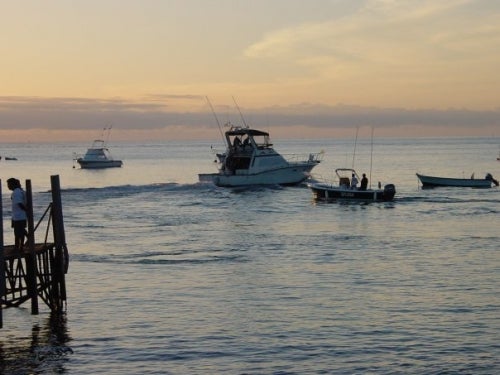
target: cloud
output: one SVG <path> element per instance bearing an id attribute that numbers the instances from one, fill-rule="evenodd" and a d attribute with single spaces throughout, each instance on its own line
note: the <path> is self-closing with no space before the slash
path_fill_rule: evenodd
<path id="1" fill-rule="evenodd" d="M 419 126 L 431 128 L 437 126 L 447 126 L 451 131 L 455 128 L 468 127 L 480 127 L 493 126 L 500 127 L 500 109 L 495 110 L 479 111 L 464 109 L 449 109 L 445 110 L 431 109 L 380 108 L 343 105 L 330 106 L 324 105 L 302 104 L 297 106 L 285 107 L 275 107 L 257 111 L 252 114 L 255 122 L 265 123 L 264 120 L 276 126 L 289 126 L 304 125 L 321 128 L 345 128 L 363 126 L 373 126 L 391 128 L 410 126 Z"/>
<path id="2" fill-rule="evenodd" d="M 360 98 L 368 87 L 371 93 L 373 88 L 383 86 L 399 92 L 406 92 L 408 102 L 413 98 L 423 103 L 435 102 L 439 99 L 450 104 L 456 95 L 456 103 L 463 106 L 469 99 L 476 107 L 481 105 L 477 102 L 478 93 L 490 96 L 485 100 L 489 106 L 493 101 L 492 96 L 500 81 L 497 71 L 500 58 L 500 3 L 478 0 L 448 0 L 438 1 L 430 0 L 408 1 L 374 0 L 365 2 L 352 13 L 341 18 L 320 22 L 303 24 L 269 32 L 261 39 L 248 46 L 243 52 L 245 57 L 283 65 L 283 70 L 292 71 L 292 65 L 307 68 L 306 73 L 310 80 L 329 83 L 345 92 L 355 91 Z M 444 99 L 445 92 L 436 92 L 436 88 L 450 88 L 452 92 L 468 86 L 478 88 L 469 94 L 463 92 Z M 304 71 L 298 71 L 304 79 Z M 368 96 L 363 102 L 371 102 Z"/>
<path id="3" fill-rule="evenodd" d="M 158 94 L 160 95 L 151 95 L 144 99 L 134 100 L 120 98 L 106 99 L 84 98 L 53 98 L 0 96 L 0 129 L 55 129 L 74 130 L 93 129 L 112 124 L 117 124 L 122 129 L 160 129 L 170 125 L 180 125 L 188 123 L 201 122 L 200 114 L 196 112 L 183 112 L 169 111 L 170 107 L 182 108 L 184 101 L 190 101 L 196 103 L 191 108 L 200 107 L 202 97 L 197 95 L 183 96 Z"/>
<path id="4" fill-rule="evenodd" d="M 178 96 L 166 95 L 152 95 L 145 99 L 135 101 L 118 98 L 104 100 L 87 98 L 0 97 L 0 130 L 38 129 L 57 130 L 93 130 L 112 125 L 121 130 L 138 131 L 173 129 L 177 132 L 184 129 L 192 135 L 197 129 L 214 127 L 213 114 L 204 97 L 197 95 Z M 458 129 L 479 129 L 488 127 L 500 132 L 500 108 L 492 110 L 446 109 L 423 109 L 383 108 L 343 105 L 327 105 L 306 103 L 296 105 L 255 108 L 241 108 L 241 113 L 247 123 L 258 128 L 270 126 L 283 129 L 295 127 L 309 127 L 311 131 L 310 136 L 314 138 L 314 128 L 328 130 L 352 128 L 360 126 L 373 126 L 391 129 L 395 129 L 407 126 L 417 126 L 422 128 L 424 132 L 435 127 L 446 127 L 451 134 Z M 241 123 L 241 116 L 237 108 L 226 105 L 215 105 L 215 111 L 218 117 L 222 115 L 235 124 Z M 179 110 L 173 107 L 180 98 L 182 103 L 186 100 L 192 104 L 189 110 L 183 109 Z"/>
<path id="5" fill-rule="evenodd" d="M 474 2 L 470 0 L 445 0 L 437 2 L 433 0 L 405 1 L 373 0 L 366 2 L 353 13 L 340 19 L 314 23 L 306 23 L 291 27 L 272 31 L 268 33 L 260 40 L 247 47 L 244 52 L 245 56 L 253 58 L 263 58 L 299 56 L 322 55 L 341 57 L 346 57 L 350 60 L 352 56 L 368 59 L 372 53 L 380 48 L 386 49 L 393 46 L 395 41 L 405 40 L 412 43 L 408 45 L 408 49 L 422 46 L 438 31 L 448 30 L 448 36 L 454 35 L 449 26 L 461 26 L 456 29 L 458 39 L 462 29 L 472 34 L 476 29 L 481 28 L 484 23 L 477 23 L 477 18 L 466 13 L 465 6 Z M 485 10 L 485 15 L 494 21 L 496 17 Z M 499 24 L 490 23 L 497 26 L 492 31 L 500 29 Z"/>

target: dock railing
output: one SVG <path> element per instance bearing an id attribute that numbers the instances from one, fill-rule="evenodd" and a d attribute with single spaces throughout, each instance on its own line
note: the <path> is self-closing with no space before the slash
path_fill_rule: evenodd
<path id="1" fill-rule="evenodd" d="M 69 257 L 65 237 L 59 176 L 51 176 L 51 186 L 52 200 L 35 226 L 34 222 L 31 180 L 26 180 L 27 240 L 22 250 L 18 250 L 12 245 L 4 245 L 3 212 L 2 202 L 0 202 L 0 307 L 0 329 L 2 325 L 2 308 L 19 306 L 30 299 L 32 314 L 39 314 L 38 297 L 42 299 L 52 312 L 64 312 L 66 307 L 66 296 L 65 275 L 68 271 Z M 43 242 L 36 243 L 35 238 L 35 233 L 45 221 L 46 225 Z M 50 231 L 52 227 L 53 242 L 50 241 Z M 2 192 L 0 179 L 0 197 Z"/>

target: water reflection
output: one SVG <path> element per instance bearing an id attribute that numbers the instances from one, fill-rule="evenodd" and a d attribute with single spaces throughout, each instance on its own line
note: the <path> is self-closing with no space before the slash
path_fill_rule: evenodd
<path id="1" fill-rule="evenodd" d="M 64 365 L 68 359 L 68 355 L 72 353 L 72 349 L 67 345 L 71 340 L 67 330 L 65 314 L 57 314 L 53 313 L 47 318 L 45 324 L 35 323 L 32 328 L 31 337 L 16 337 L 8 336 L 3 338 L 7 339 L 0 341 L 0 374 L 29 374 L 62 373 L 66 372 Z"/>

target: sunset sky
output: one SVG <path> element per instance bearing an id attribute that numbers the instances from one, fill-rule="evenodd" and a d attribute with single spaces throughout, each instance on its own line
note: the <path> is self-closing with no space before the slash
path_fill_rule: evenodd
<path id="1" fill-rule="evenodd" d="M 207 101 L 208 97 L 220 122 L 241 123 L 236 101 L 247 123 L 283 137 L 353 136 L 355 127 L 375 127 L 377 134 L 387 136 L 500 136 L 500 1 L 492 0 L 98 0 L 30 0 L 14 1 L 0 0 L 0 142 L 86 140 L 100 134 L 103 127 L 112 125 L 114 140 L 202 139 L 218 137 L 217 123 Z"/>

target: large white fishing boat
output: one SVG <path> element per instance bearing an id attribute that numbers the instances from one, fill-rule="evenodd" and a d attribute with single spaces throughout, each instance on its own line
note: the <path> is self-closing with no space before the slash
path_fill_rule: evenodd
<path id="1" fill-rule="evenodd" d="M 286 158 L 275 150 L 270 140 L 269 133 L 255 129 L 227 124 L 230 128 L 225 132 L 226 152 L 216 154 L 218 173 L 199 174 L 199 182 L 211 182 L 218 186 L 231 187 L 254 185 L 293 185 L 298 184 L 310 177 L 311 170 L 320 163 L 323 153 L 311 153 L 303 156 L 291 155 Z"/>

